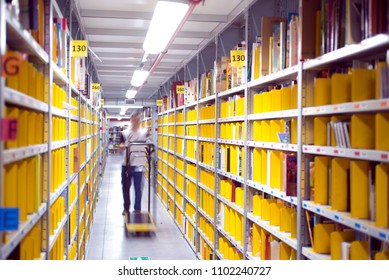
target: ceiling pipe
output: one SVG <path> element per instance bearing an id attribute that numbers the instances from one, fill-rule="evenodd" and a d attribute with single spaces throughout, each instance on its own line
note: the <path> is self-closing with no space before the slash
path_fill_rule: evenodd
<path id="1" fill-rule="evenodd" d="M 149 71 L 149 73 L 146 79 L 146 81 L 153 72 L 158 66 L 162 59 L 166 54 L 167 53 L 170 46 L 174 41 L 177 35 L 192 13 L 193 11 L 199 3 L 203 1 L 204 0 L 188 0 L 190 3 L 189 9 L 181 22 L 170 40 L 167 45 L 164 51 L 160 53 L 156 59 L 154 61 Z M 143 85 L 138 89 L 138 94 L 142 89 Z"/>

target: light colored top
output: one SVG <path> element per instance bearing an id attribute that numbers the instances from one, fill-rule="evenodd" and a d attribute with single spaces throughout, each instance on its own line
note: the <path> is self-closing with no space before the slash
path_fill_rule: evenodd
<path id="1" fill-rule="evenodd" d="M 125 140 L 125 145 L 129 150 L 130 153 L 131 151 L 130 160 L 130 166 L 146 166 L 145 147 L 143 146 L 131 146 L 131 142 L 144 142 L 149 143 L 147 135 L 147 129 L 141 128 L 140 128 L 136 131 L 135 132 L 131 130 L 131 126 L 125 130 L 122 131 L 122 135 Z M 126 159 L 127 161 L 126 155 L 126 150 L 124 150 L 123 153 L 123 161 L 122 166 L 126 165 Z"/>

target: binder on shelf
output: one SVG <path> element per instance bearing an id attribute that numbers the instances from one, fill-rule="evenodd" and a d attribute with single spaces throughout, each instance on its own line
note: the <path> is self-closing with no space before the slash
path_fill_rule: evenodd
<path id="1" fill-rule="evenodd" d="M 350 207 L 349 202 L 350 192 L 349 188 L 350 184 L 350 160 L 343 158 L 333 158 L 331 162 L 331 204 L 331 208 L 334 210 L 346 212 L 349 211 Z"/>
<path id="2" fill-rule="evenodd" d="M 261 121 L 254 121 L 253 124 L 253 141 L 261 141 L 262 137 L 261 130 Z"/>
<path id="3" fill-rule="evenodd" d="M 294 208 L 290 208 L 284 207 L 280 209 L 280 231 L 283 232 L 291 232 L 292 230 L 292 217 L 295 212 L 296 212 Z"/>
<path id="4" fill-rule="evenodd" d="M 4 207 L 18 207 L 18 163 L 10 163 L 12 164 L 5 165 L 3 171 L 4 169 L 4 188 L 3 193 L 4 197 L 3 199 Z"/>
<path id="5" fill-rule="evenodd" d="M 261 248 L 260 240 L 261 236 L 261 229 L 258 225 L 254 224 L 253 223 L 252 233 L 253 231 L 252 238 L 252 255 L 255 257 L 259 256 Z"/>
<path id="6" fill-rule="evenodd" d="M 376 203 L 375 208 L 376 216 L 376 220 L 375 222 L 377 226 L 385 228 L 389 228 L 389 182 L 389 164 L 376 164 L 376 180 L 375 185 L 376 183 L 375 197 Z"/>
<path id="7" fill-rule="evenodd" d="M 330 121 L 330 117 L 315 117 L 314 120 L 314 145 L 321 146 L 327 146 L 331 144 L 328 141 L 328 125 Z"/>
<path id="8" fill-rule="evenodd" d="M 28 134 L 29 118 L 29 111 L 27 110 L 21 109 L 19 114 L 18 131 L 18 146 L 20 147 L 24 147 L 28 146 Z"/>
<path id="9" fill-rule="evenodd" d="M 389 260 L 389 251 L 385 251 L 383 252 L 377 252 L 375 255 L 374 259 L 377 260 Z"/>
<path id="10" fill-rule="evenodd" d="M 335 231 L 335 225 L 333 224 L 316 224 L 314 227 L 314 236 L 313 251 L 317 253 L 324 254 L 329 254 L 330 252 L 330 237 L 332 232 Z"/>
<path id="11" fill-rule="evenodd" d="M 276 142 L 274 143 L 281 142 L 279 139 L 279 133 L 284 133 L 285 123 L 283 120 L 279 120 L 275 119 L 276 120 L 270 120 L 270 127 L 271 133 L 270 138 L 270 142 Z"/>
<path id="12" fill-rule="evenodd" d="M 351 147 L 357 149 L 375 149 L 375 116 L 368 114 L 354 114 L 351 118 Z"/>
<path id="13" fill-rule="evenodd" d="M 331 104 L 336 104 L 350 102 L 351 100 L 351 74 L 335 73 L 331 76 Z"/>
<path id="14" fill-rule="evenodd" d="M 354 102 L 373 99 L 375 98 L 375 70 L 365 69 L 353 69 L 351 75 L 351 101 Z"/>
<path id="15" fill-rule="evenodd" d="M 350 259 L 353 260 L 369 260 L 369 255 L 368 242 L 366 241 L 353 241 L 352 243 L 351 241 L 350 252 Z"/>
<path id="16" fill-rule="evenodd" d="M 273 111 L 272 110 L 272 92 L 267 92 L 267 91 L 262 93 L 263 95 L 262 100 L 263 104 L 262 106 L 262 110 L 264 113 Z"/>
<path id="17" fill-rule="evenodd" d="M 24 94 L 29 95 L 29 87 L 28 89 L 29 83 L 29 79 L 28 79 L 30 67 L 31 66 L 29 62 L 26 60 L 22 60 L 19 75 L 19 81 L 18 85 L 19 87 L 19 91 Z"/>
<path id="18" fill-rule="evenodd" d="M 292 250 L 293 249 L 286 244 L 287 243 L 282 242 L 280 242 L 280 260 L 290 260 L 291 258 Z"/>
<path id="19" fill-rule="evenodd" d="M 263 93 L 255 93 L 253 97 L 253 112 L 254 114 L 258 114 L 262 112 L 263 112 Z"/>
<path id="20" fill-rule="evenodd" d="M 333 260 L 341 260 L 342 258 L 342 242 L 352 242 L 355 238 L 355 232 L 353 231 L 345 231 L 341 232 L 337 231 L 335 231 L 330 234 L 331 258 Z"/>
<path id="21" fill-rule="evenodd" d="M 277 203 L 277 200 L 275 199 L 262 199 L 262 208 L 261 206 L 262 212 L 261 219 L 266 221 L 270 221 L 271 215 L 271 204 Z"/>
<path id="22" fill-rule="evenodd" d="M 20 220 L 21 222 L 27 221 L 27 207 L 28 185 L 28 181 L 29 181 L 27 176 L 28 172 L 27 167 L 28 167 L 27 162 L 26 160 L 22 160 L 17 163 L 18 164 L 18 168 L 17 189 L 17 194 L 18 194 L 17 198 L 19 210 L 19 214 Z"/>
<path id="23" fill-rule="evenodd" d="M 281 89 L 275 89 L 270 92 L 271 96 L 271 111 L 280 111 L 282 107 L 282 95 Z"/>
<path id="24" fill-rule="evenodd" d="M 375 117 L 375 149 L 380 150 L 384 150 L 388 151 L 389 149 L 389 142 L 387 136 L 387 134 L 389 130 L 389 113 L 377 113 Z"/>
<path id="25" fill-rule="evenodd" d="M 38 181 L 36 169 L 37 167 L 36 159 L 37 158 L 33 157 L 27 159 L 28 180 L 30 183 L 28 186 L 28 197 L 26 203 L 26 212 L 30 214 L 33 213 L 37 212 L 36 202 L 37 198 L 36 199 L 37 191 L 38 187 L 37 186 Z"/>
<path id="26" fill-rule="evenodd" d="M 272 203 L 270 206 L 270 225 L 273 226 L 280 226 L 280 221 L 281 211 L 284 207 L 285 206 L 281 203 Z"/>
<path id="27" fill-rule="evenodd" d="M 281 110 L 287 110 L 292 109 L 291 99 L 292 97 L 291 87 L 282 87 L 281 90 Z"/>
<path id="28" fill-rule="evenodd" d="M 314 172 L 314 200 L 315 204 L 328 205 L 328 174 L 329 162 L 329 158 L 324 156 L 316 156 L 314 160 L 315 169 Z"/>
<path id="29" fill-rule="evenodd" d="M 261 122 L 261 131 L 262 141 L 265 142 L 270 142 L 271 140 L 271 124 L 270 120 L 264 120 L 262 121 Z"/>
<path id="30" fill-rule="evenodd" d="M 351 179 L 350 182 L 350 204 L 351 216 L 355 218 L 365 219 L 369 219 L 369 167 L 370 163 L 367 161 L 351 161 L 350 168 Z"/>
<path id="31" fill-rule="evenodd" d="M 316 78 L 314 84 L 314 106 L 321 106 L 331 104 L 331 79 L 329 78 Z"/>
<path id="32" fill-rule="evenodd" d="M 270 248 L 269 239 L 269 235 L 262 227 L 261 230 L 261 260 L 268 260 L 269 258 L 269 252 L 270 254 L 269 246 Z"/>

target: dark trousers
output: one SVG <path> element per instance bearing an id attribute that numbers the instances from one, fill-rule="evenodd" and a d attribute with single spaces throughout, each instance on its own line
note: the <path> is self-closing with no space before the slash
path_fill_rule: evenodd
<path id="1" fill-rule="evenodd" d="M 128 211 L 130 210 L 130 189 L 132 181 L 132 177 L 133 181 L 135 190 L 135 201 L 134 210 L 139 211 L 141 210 L 142 185 L 143 172 L 135 172 L 135 167 L 131 166 L 131 167 L 122 166 L 122 189 L 123 191 L 124 209 Z"/>

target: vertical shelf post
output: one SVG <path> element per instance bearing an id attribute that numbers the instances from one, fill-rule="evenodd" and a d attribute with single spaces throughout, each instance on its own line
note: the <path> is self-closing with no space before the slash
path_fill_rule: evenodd
<path id="1" fill-rule="evenodd" d="M 248 187 L 247 182 L 248 178 L 248 174 L 251 167 L 249 164 L 249 154 L 247 140 L 248 142 L 248 135 L 249 135 L 248 131 L 250 127 L 248 119 L 249 109 L 249 104 L 251 104 L 248 99 L 252 96 L 249 93 L 248 82 L 248 78 L 246 73 L 246 81 L 244 93 L 245 93 L 244 124 L 244 156 L 245 154 L 244 161 L 245 170 L 244 175 L 244 200 L 243 204 L 244 206 L 243 229 L 243 259 L 246 259 L 247 255 L 247 240 L 249 240 L 249 233 L 248 220 L 247 215 L 249 207 L 248 194 Z M 250 10 L 248 9 L 244 12 L 245 26 L 245 32 L 244 37 L 245 35 L 246 49 L 246 58 L 248 57 L 249 49 L 249 16 Z M 245 62 L 246 71 L 248 72 L 248 59 L 246 59 Z"/>

